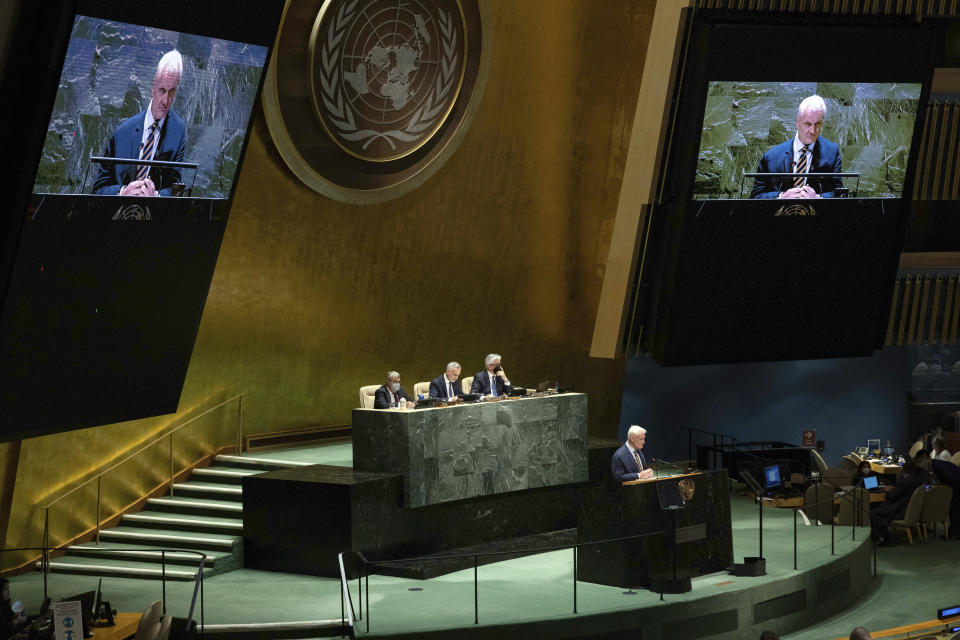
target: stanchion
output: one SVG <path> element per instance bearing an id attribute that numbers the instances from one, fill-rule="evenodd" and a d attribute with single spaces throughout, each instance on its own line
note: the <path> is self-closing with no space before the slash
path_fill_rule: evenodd
<path id="1" fill-rule="evenodd" d="M 369 583 L 369 572 L 367 572 L 365 578 L 366 599 L 367 607 L 365 619 L 366 630 L 369 634 L 370 624 L 370 612 Z"/>
<path id="2" fill-rule="evenodd" d="M 797 508 L 795 507 L 793 511 L 793 518 L 794 540 L 794 570 L 797 570 Z"/>
<path id="3" fill-rule="evenodd" d="M 477 570 L 477 555 L 474 555 L 474 577 L 475 615 L 475 619 L 474 624 L 478 624 L 478 593 Z"/>
<path id="4" fill-rule="evenodd" d="M 831 555 L 835 555 L 835 523 L 831 518 Z"/>
<path id="5" fill-rule="evenodd" d="M 573 602 L 574 606 L 573 609 L 573 613 L 576 614 L 577 612 L 577 545 L 574 545 L 573 550 Z"/>
<path id="6" fill-rule="evenodd" d="M 362 589 L 363 585 L 363 574 L 364 564 L 361 560 L 358 564 L 358 604 L 359 614 L 359 619 L 363 621 L 363 593 Z"/>

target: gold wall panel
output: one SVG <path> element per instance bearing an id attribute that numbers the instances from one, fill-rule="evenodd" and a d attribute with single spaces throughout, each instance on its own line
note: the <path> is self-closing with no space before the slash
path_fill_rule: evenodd
<path id="1" fill-rule="evenodd" d="M 528 0 L 491 3 L 492 61 L 482 104 L 457 153 L 425 185 L 389 203 L 356 207 L 326 199 L 297 181 L 279 156 L 258 113 L 176 415 L 59 434 L 23 441 L 7 546 L 38 544 L 42 530 L 40 506 L 79 478 L 101 469 L 194 412 L 243 391 L 245 432 L 260 433 L 304 425 L 349 423 L 360 385 L 379 383 L 388 369 L 400 370 L 406 388 L 439 375 L 448 360 L 460 360 L 468 376 L 479 370 L 488 351 L 500 352 L 512 382 L 528 386 L 549 378 L 590 394 L 590 434 L 613 437 L 618 426 L 624 361 L 589 359 L 588 352 L 632 126 L 654 3 L 631 0 Z M 154 460 L 160 469 L 124 468 L 119 483 L 129 488 L 106 497 L 111 506 L 125 502 L 128 489 L 145 490 L 167 470 L 165 460 Z M 59 458 L 68 451 L 76 466 L 65 466 Z M 70 533 L 57 525 L 54 541 Z M 213 421 L 232 424 L 232 412 Z"/>

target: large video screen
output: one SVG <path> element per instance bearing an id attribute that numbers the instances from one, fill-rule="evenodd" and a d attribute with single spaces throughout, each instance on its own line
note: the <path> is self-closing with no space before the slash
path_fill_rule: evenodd
<path id="1" fill-rule="evenodd" d="M 239 157 L 265 63 L 267 47 L 79 15 L 74 20 L 53 109 L 33 190 L 35 194 L 78 194 L 228 198 L 235 182 Z M 147 160 L 172 164 L 143 165 L 110 162 L 111 158 Z"/>
<path id="2" fill-rule="evenodd" d="M 0 129 L 5 154 L 0 179 L 7 202 L 5 226 L 0 223 L 0 441 L 171 413 L 177 409 L 252 127 L 252 117 L 286 3 L 282 0 L 259 0 L 239 8 L 230 0 L 167 0 L 159 6 L 122 0 L 75 0 L 68 2 L 25 3 L 10 51 L 15 71 L 1 75 L 5 95 L 18 98 L 0 102 L 3 121 L 18 124 Z"/>
<path id="3" fill-rule="evenodd" d="M 898 198 L 902 195 L 922 84 L 914 83 L 793 82 L 711 81 L 708 85 L 692 198 L 696 200 L 713 199 L 826 197 Z M 749 177 L 750 173 L 797 174 L 799 168 L 804 175 Z M 800 167 L 801 152 L 807 157 Z M 836 176 L 816 176 L 827 172 Z"/>

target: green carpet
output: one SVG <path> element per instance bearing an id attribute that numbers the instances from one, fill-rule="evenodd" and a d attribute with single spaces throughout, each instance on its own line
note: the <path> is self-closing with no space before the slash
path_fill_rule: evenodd
<path id="1" fill-rule="evenodd" d="M 568 620 L 574 630 L 578 619 L 593 614 L 624 616 L 639 608 L 667 606 L 706 595 L 733 592 L 794 575 L 793 518 L 789 510 L 764 510 L 764 554 L 768 563 L 768 575 L 760 578 L 736 578 L 725 573 L 695 578 L 692 593 L 666 596 L 661 604 L 658 594 L 642 591 L 625 595 L 623 589 L 577 582 L 578 613 L 573 615 L 572 550 L 556 551 L 479 567 L 478 578 L 479 624 L 497 635 L 496 626 L 546 619 Z M 932 539 L 926 543 L 879 549 L 879 574 L 857 605 L 811 628 L 783 636 L 787 640 L 821 640 L 845 636 L 858 624 L 876 630 L 933 619 L 937 608 L 960 603 L 960 543 Z M 326 620 L 340 618 L 341 604 L 338 580 L 242 569 L 204 579 L 204 620 L 209 624 Z M 404 633 L 414 635 L 445 630 L 455 637 L 457 628 L 474 629 L 473 569 L 425 581 L 376 576 L 369 579 L 370 637 Z M 103 578 L 103 594 L 116 610 L 139 611 L 162 595 L 161 581 Z M 731 501 L 735 560 L 758 554 L 757 509 L 748 498 L 734 496 Z M 805 526 L 798 517 L 798 570 L 805 571 L 831 562 L 831 526 Z M 36 612 L 43 594 L 42 577 L 38 572 L 11 577 L 12 598 L 24 600 L 30 612 Z M 47 577 L 50 596 L 65 596 L 96 588 L 96 577 L 52 574 Z M 298 460 L 350 465 L 350 444 L 339 444 L 297 451 Z M 177 617 L 187 615 L 193 583 L 166 583 L 167 609 Z M 833 529 L 836 556 L 850 553 L 868 537 L 868 529 L 858 529 L 853 542 L 850 527 Z M 268 452 L 255 457 L 290 459 L 291 452 Z M 355 604 L 360 603 L 356 580 L 349 584 Z M 367 636 L 365 620 L 358 628 L 358 635 Z"/>

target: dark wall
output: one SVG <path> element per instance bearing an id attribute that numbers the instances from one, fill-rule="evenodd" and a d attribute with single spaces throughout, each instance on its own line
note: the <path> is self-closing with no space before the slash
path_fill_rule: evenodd
<path id="1" fill-rule="evenodd" d="M 911 381 L 911 359 L 907 349 L 888 349 L 876 353 L 873 357 L 677 367 L 661 367 L 648 357 L 628 360 L 621 411 L 619 434 L 623 439 L 630 424 L 639 424 L 648 430 L 645 452 L 656 457 L 681 459 L 687 456 L 687 433 L 680 429 L 688 427 L 730 435 L 742 441 L 775 440 L 799 444 L 802 429 L 816 428 L 818 439 L 826 441 L 825 458 L 830 466 L 838 465 L 842 456 L 870 437 L 891 441 L 897 448 L 908 446 L 907 397 Z"/>

